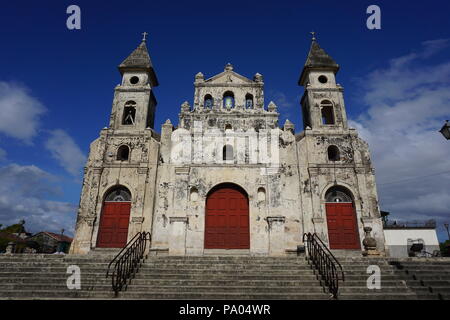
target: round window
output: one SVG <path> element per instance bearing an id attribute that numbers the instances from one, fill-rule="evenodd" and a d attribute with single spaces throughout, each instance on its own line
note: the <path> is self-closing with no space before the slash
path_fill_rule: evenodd
<path id="1" fill-rule="evenodd" d="M 129 80 L 132 85 L 133 83 L 133 85 L 138 83 L 139 82 L 139 78 L 140 77 L 134 76 L 129 79 L 131 80 Z"/>
<path id="2" fill-rule="evenodd" d="M 323 83 L 327 83 L 328 80 L 326 76 L 322 75 L 320 77 L 319 75 L 319 79 L 318 77 L 319 82 L 325 84 Z"/>

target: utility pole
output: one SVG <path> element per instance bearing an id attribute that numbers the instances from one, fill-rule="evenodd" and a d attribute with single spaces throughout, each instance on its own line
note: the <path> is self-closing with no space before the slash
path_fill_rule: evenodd
<path id="1" fill-rule="evenodd" d="M 448 236 L 448 240 L 450 241 L 449 225 L 448 223 L 444 223 L 444 228 L 445 226 Z"/>

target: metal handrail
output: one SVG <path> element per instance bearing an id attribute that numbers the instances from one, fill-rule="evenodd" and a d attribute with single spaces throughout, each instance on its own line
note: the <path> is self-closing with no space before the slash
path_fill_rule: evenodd
<path id="1" fill-rule="evenodd" d="M 148 232 L 138 232 L 112 260 L 109 264 L 107 270 L 106 277 L 110 276 L 110 269 L 114 262 L 113 271 L 111 275 L 112 281 L 112 288 L 117 297 L 118 292 L 135 276 L 139 269 L 141 262 L 144 258 L 147 245 L 147 241 L 151 241 L 151 234 Z"/>
<path id="2" fill-rule="evenodd" d="M 336 300 L 338 295 L 339 287 L 339 280 L 345 281 L 344 271 L 340 263 L 317 235 L 318 234 L 305 233 L 303 236 L 303 242 L 307 242 L 307 257 L 312 263 L 318 272 L 324 285 Z M 338 277 L 340 273 L 341 277 Z"/>

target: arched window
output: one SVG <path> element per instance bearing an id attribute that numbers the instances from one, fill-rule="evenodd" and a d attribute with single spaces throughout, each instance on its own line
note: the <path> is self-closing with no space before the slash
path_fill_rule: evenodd
<path id="1" fill-rule="evenodd" d="M 233 108 L 235 104 L 234 96 L 233 92 L 229 91 L 228 91 L 224 93 L 223 98 L 223 107 L 226 108 Z"/>
<path id="2" fill-rule="evenodd" d="M 249 94 L 247 94 L 245 98 L 245 106 L 248 110 L 249 109 L 253 108 L 253 95 Z"/>
<path id="3" fill-rule="evenodd" d="M 232 130 L 232 125 L 230 124 L 226 124 L 225 126 L 225 130 Z"/>
<path id="4" fill-rule="evenodd" d="M 117 153 L 117 160 L 123 161 L 127 161 L 129 158 L 129 147 L 127 145 L 123 145 L 119 147 Z"/>
<path id="5" fill-rule="evenodd" d="M 339 161 L 340 159 L 340 155 L 339 148 L 336 146 L 332 145 L 330 146 L 329 146 L 327 150 L 328 156 L 328 160 L 331 161 Z"/>
<path id="6" fill-rule="evenodd" d="M 204 100 L 204 106 L 205 108 L 209 108 L 209 109 L 213 107 L 213 99 L 211 95 L 210 94 L 206 94 L 208 95 L 205 95 Z"/>
<path id="7" fill-rule="evenodd" d="M 233 148 L 232 146 L 227 144 L 223 148 L 223 159 L 224 161 L 229 160 L 233 160 Z"/>
<path id="8" fill-rule="evenodd" d="M 122 186 L 119 186 L 108 192 L 108 193 L 105 199 L 105 202 L 127 202 L 131 201 L 131 195 L 128 189 Z"/>
<path id="9" fill-rule="evenodd" d="M 330 203 L 335 202 L 352 203 L 353 201 L 350 191 L 349 192 L 346 188 L 339 186 L 334 186 L 336 187 L 331 187 L 327 192 L 325 197 L 325 201 Z"/>
<path id="10" fill-rule="evenodd" d="M 136 107 L 136 103 L 133 101 L 127 101 L 124 108 L 122 123 L 124 125 L 134 125 L 135 123 Z"/>
<path id="11" fill-rule="evenodd" d="M 330 101 L 326 100 L 325 100 L 321 102 L 321 110 L 322 124 L 326 125 L 330 125 L 335 124 L 333 109 L 333 105 Z"/>

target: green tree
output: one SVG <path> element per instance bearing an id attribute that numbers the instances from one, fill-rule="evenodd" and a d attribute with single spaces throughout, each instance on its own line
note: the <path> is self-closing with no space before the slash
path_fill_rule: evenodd
<path id="1" fill-rule="evenodd" d="M 9 239 L 8 234 L 18 234 L 26 232 L 24 225 L 25 224 L 25 220 L 21 220 L 19 223 L 8 226 L 2 229 L 0 229 L 0 252 L 6 251 L 5 250 L 8 244 L 11 240 Z M 22 243 L 19 247 L 23 246 Z"/>

